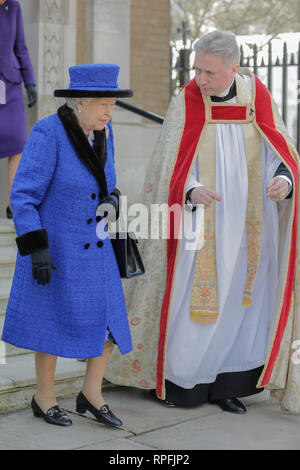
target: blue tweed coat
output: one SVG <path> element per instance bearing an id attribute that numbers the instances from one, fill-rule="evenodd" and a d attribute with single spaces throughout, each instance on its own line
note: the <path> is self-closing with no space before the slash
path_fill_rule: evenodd
<path id="1" fill-rule="evenodd" d="M 33 129 L 26 144 L 12 188 L 11 200 L 16 230 L 18 236 L 46 228 L 49 240 L 49 249 L 53 262 L 57 269 L 52 271 L 51 282 L 44 286 L 37 283 L 32 276 L 31 255 L 22 256 L 18 253 L 14 277 L 7 309 L 2 339 L 16 346 L 59 356 L 77 358 L 98 356 L 102 354 L 107 326 L 121 352 L 125 354 L 132 349 L 131 339 L 120 276 L 110 239 L 99 240 L 96 233 L 96 210 L 101 201 L 98 183 L 93 175 L 78 157 L 58 116 L 52 115 L 38 122 Z M 108 195 L 115 188 L 116 180 L 114 164 L 114 148 L 112 127 L 108 124 L 109 134 L 107 140 L 107 161 L 105 167 Z"/>

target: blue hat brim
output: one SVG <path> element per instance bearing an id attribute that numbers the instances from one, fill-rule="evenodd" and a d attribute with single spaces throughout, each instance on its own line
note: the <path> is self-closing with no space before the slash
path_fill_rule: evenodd
<path id="1" fill-rule="evenodd" d="M 105 90 L 95 90 L 85 89 L 87 90 L 79 89 L 59 89 L 54 91 L 54 97 L 77 98 L 96 98 L 100 97 L 107 98 L 125 98 L 133 96 L 133 91 L 130 89 Z"/>

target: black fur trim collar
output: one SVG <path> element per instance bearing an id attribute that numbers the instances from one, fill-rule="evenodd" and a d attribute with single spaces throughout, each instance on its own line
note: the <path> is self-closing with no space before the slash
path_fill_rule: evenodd
<path id="1" fill-rule="evenodd" d="M 107 184 L 104 170 L 107 159 L 106 138 L 105 129 L 101 131 L 94 131 L 94 144 L 92 148 L 84 132 L 78 123 L 77 119 L 72 110 L 65 104 L 58 109 L 57 113 L 62 123 L 70 141 L 79 158 L 86 166 L 96 179 L 100 188 L 101 197 L 105 197 L 108 195 Z"/>

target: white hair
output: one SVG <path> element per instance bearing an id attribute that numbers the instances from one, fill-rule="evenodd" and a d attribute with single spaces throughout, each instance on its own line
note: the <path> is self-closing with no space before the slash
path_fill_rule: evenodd
<path id="1" fill-rule="evenodd" d="M 82 105 L 86 105 L 90 103 L 93 99 L 94 98 L 71 98 L 67 97 L 69 98 L 65 98 L 66 103 L 68 107 L 72 109 L 74 112 L 77 108 L 77 106 L 80 102 Z"/>
<path id="2" fill-rule="evenodd" d="M 224 62 L 226 65 L 230 66 L 234 64 L 239 64 L 240 56 L 240 50 L 235 35 L 230 31 L 216 30 L 206 34 L 194 43 L 193 47 L 196 54 L 210 53 L 223 56 Z"/>

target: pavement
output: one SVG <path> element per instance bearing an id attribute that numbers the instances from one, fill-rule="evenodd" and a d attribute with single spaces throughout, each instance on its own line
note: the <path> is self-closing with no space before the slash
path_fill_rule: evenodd
<path id="1" fill-rule="evenodd" d="M 134 456 L 136 451 L 193 450 L 300 450 L 300 416 L 282 411 L 276 402 L 270 400 L 268 391 L 242 399 L 247 408 L 247 414 L 239 415 L 221 411 L 215 404 L 206 404 L 198 407 L 186 408 L 169 408 L 153 399 L 148 391 L 116 386 L 112 386 L 105 389 L 103 394 L 107 402 L 116 415 L 125 423 L 121 428 L 112 428 L 99 423 L 88 412 L 83 417 L 75 412 L 75 397 L 59 400 L 60 406 L 67 410 L 73 422 L 72 426 L 66 428 L 47 424 L 43 419 L 34 417 L 30 408 L 0 415 L 0 450 L 95 450 L 118 451 L 131 451 Z"/>

